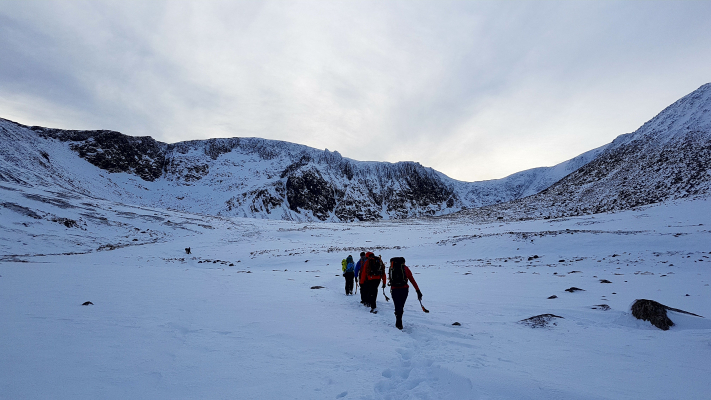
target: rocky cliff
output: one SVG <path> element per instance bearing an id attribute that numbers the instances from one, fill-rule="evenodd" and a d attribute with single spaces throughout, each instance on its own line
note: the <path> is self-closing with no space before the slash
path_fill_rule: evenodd
<path id="1" fill-rule="evenodd" d="M 342 221 L 396 219 L 449 214 L 463 209 L 512 200 L 541 190 L 572 171 L 571 166 L 589 161 L 597 154 L 596 150 L 555 167 L 525 171 L 503 179 L 472 183 L 457 181 L 415 162 L 363 162 L 345 158 L 338 153 L 285 142 L 253 138 L 210 139 L 167 144 L 148 137 L 133 137 L 107 130 L 87 131 L 65 130 L 23 125 L 0 119 L 0 137 L 4 145 L 0 153 L 0 180 L 20 182 L 30 185 L 57 185 L 94 196 L 148 206 L 162 207 L 218 215 L 294 220 Z"/>

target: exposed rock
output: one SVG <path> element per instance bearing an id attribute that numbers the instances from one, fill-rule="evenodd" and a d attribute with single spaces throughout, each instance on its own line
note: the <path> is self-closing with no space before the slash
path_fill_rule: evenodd
<path id="1" fill-rule="evenodd" d="M 567 289 L 564 290 L 567 292 L 568 292 L 572 293 L 578 291 L 583 291 L 585 290 L 575 287 L 571 287 Z"/>
<path id="2" fill-rule="evenodd" d="M 610 310 L 611 308 L 609 305 L 605 304 L 600 304 L 595 306 L 591 308 L 593 309 L 597 309 L 601 310 L 606 311 Z"/>
<path id="3" fill-rule="evenodd" d="M 667 306 L 652 300 L 638 299 L 633 304 L 631 308 L 632 314 L 635 318 L 648 321 L 657 328 L 664 330 L 667 330 L 675 324 L 667 317 Z"/>
<path id="4" fill-rule="evenodd" d="M 52 222 L 56 222 L 61 224 L 68 228 L 78 228 L 79 226 L 76 221 L 68 218 L 57 217 L 53 217 L 51 220 Z"/>
<path id="5" fill-rule="evenodd" d="M 302 210 L 311 211 L 315 217 L 325 222 L 333 211 L 336 205 L 335 192 L 334 188 L 325 180 L 317 169 L 308 169 L 306 170 L 298 170 L 292 173 L 288 178 L 286 184 L 286 193 L 287 201 L 291 210 L 298 213 Z"/>
<path id="6" fill-rule="evenodd" d="M 535 316 L 520 321 L 518 322 L 524 325 L 528 326 L 532 328 L 537 328 L 546 327 L 550 325 L 557 326 L 555 319 L 560 318 L 562 319 L 563 317 L 552 314 L 543 314 Z"/>
<path id="7" fill-rule="evenodd" d="M 5 202 L 1 202 L 0 206 L 8 209 L 18 213 L 25 216 L 36 219 L 42 219 L 42 217 L 34 211 L 26 207 L 13 203 Z"/>
<path id="8" fill-rule="evenodd" d="M 316 286 L 312 286 L 311 289 L 320 289 L 325 287 L 322 286 L 318 286 L 318 285 Z"/>
<path id="9" fill-rule="evenodd" d="M 105 130 L 91 131 L 62 130 L 34 126 L 30 128 L 38 133 L 41 137 L 57 139 L 64 142 L 70 142 L 70 148 L 92 164 L 109 172 L 128 172 L 133 173 L 147 181 L 153 181 L 161 176 L 165 162 L 165 144 L 157 141 L 150 137 L 135 137 L 124 135 L 118 132 Z"/>

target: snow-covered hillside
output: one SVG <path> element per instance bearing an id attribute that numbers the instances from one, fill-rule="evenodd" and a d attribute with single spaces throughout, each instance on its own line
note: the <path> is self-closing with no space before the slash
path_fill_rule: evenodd
<path id="1" fill-rule="evenodd" d="M 706 84 L 668 107 L 633 133 L 622 135 L 604 148 L 596 157 L 555 184 L 535 195 L 503 204 L 499 204 L 465 212 L 469 217 L 481 220 L 506 220 L 552 218 L 624 210 L 643 205 L 657 203 L 672 199 L 701 196 L 706 198 L 711 192 L 711 84 Z"/>
<path id="2" fill-rule="evenodd" d="M 476 218 L 528 219 L 587 214 L 624 209 L 681 197 L 707 194 L 711 185 L 711 84 L 707 84 L 673 104 L 633 133 L 622 135 L 609 144 L 552 167 L 543 167 L 520 172 L 502 179 L 477 182 L 460 182 L 415 162 L 386 163 L 357 161 L 343 157 L 338 153 L 291 143 L 254 138 L 215 139 L 166 144 L 147 137 L 133 137 L 110 131 L 72 131 L 26 126 L 0 118 L 0 181 L 49 188 L 63 188 L 100 198 L 148 207 L 156 207 L 204 214 L 301 221 L 357 221 L 446 215 L 468 209 L 465 213 Z"/>
<path id="3" fill-rule="evenodd" d="M 0 399 L 236 398 L 355 399 L 706 399 L 711 391 L 711 321 L 669 310 L 674 325 L 666 332 L 631 316 L 630 305 L 637 299 L 649 299 L 708 318 L 711 313 L 711 220 L 709 192 L 711 85 L 706 85 L 663 111 L 635 132 L 557 166 L 524 171 L 498 181 L 462 183 L 415 163 L 360 162 L 300 145 L 252 138 L 217 139 L 169 144 L 107 131 L 59 131 L 0 120 L 0 373 Z M 412 292 L 405 308 L 403 331 L 394 328 L 393 304 L 378 294 L 378 314 L 370 314 L 355 297 L 345 296 L 339 260 L 369 249 L 386 259 L 402 255 L 411 267 L 430 313 L 424 314 Z M 537 327 L 529 318 L 549 314 L 547 326 Z"/>
<path id="4" fill-rule="evenodd" d="M 101 198 L 144 206 L 168 208 L 204 214 L 304 221 L 343 221 L 410 218 L 427 215 L 442 215 L 469 208 L 509 201 L 536 193 L 593 159 L 602 149 L 596 149 L 557 166 L 532 169 L 502 179 L 472 183 L 457 181 L 414 162 L 385 163 L 356 161 L 342 157 L 338 152 L 323 151 L 291 143 L 253 138 L 215 139 L 166 144 L 147 137 L 132 137 L 109 131 L 71 131 L 25 126 L 0 118 L 0 180 L 50 188 L 57 186 Z"/>
<path id="5" fill-rule="evenodd" d="M 706 399 L 711 391 L 711 321 L 710 199 L 679 200 L 622 212 L 562 219 L 476 225 L 464 218 L 342 223 L 309 223 L 209 216 L 120 204 L 62 190 L 53 191 L 14 183 L 0 183 L 0 399 L 242 398 L 257 399 L 670 399 Z M 412 292 L 405 307 L 403 332 L 394 327 L 393 303 L 378 295 L 378 315 L 373 315 L 353 297 L 345 296 L 339 260 L 362 250 L 372 250 L 386 258 L 404 256 L 424 294 L 425 315 Z M 630 304 L 641 297 L 707 317 L 700 318 L 669 311 L 672 328 L 664 332 L 630 315 Z M 533 328 L 519 321 L 541 314 L 557 315 L 547 327 Z M 584 289 L 570 294 L 569 287 Z"/>

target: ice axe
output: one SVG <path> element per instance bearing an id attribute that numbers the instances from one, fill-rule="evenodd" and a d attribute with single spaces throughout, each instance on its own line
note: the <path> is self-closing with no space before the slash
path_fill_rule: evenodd
<path id="1" fill-rule="evenodd" d="M 382 287 L 382 291 L 385 298 L 388 303 L 390 300 L 385 293 L 384 289 L 386 288 L 384 287 Z"/>
<path id="2" fill-rule="evenodd" d="M 421 307 L 423 311 L 423 312 L 428 313 L 429 313 L 429 309 L 428 311 L 422 304 L 421 299 L 418 299 L 421 305 Z"/>

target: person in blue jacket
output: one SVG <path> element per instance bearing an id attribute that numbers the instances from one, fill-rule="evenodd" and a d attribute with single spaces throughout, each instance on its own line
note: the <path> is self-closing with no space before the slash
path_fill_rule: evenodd
<path id="1" fill-rule="evenodd" d="M 349 254 L 348 257 L 342 261 L 342 267 L 343 275 L 345 278 L 345 289 L 346 295 L 353 295 L 354 275 L 355 277 L 353 257 Z"/>
<path id="2" fill-rule="evenodd" d="M 354 272 L 356 284 L 360 281 L 360 275 L 359 275 L 363 266 L 365 262 L 365 252 L 361 252 L 359 261 L 356 264 Z M 361 303 L 365 305 L 365 298 L 361 287 Z"/>

